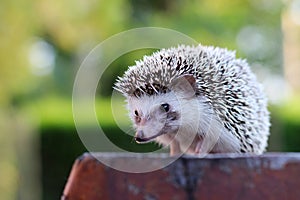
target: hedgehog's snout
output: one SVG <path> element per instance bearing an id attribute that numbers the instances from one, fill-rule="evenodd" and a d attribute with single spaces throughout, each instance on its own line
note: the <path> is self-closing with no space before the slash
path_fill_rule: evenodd
<path id="1" fill-rule="evenodd" d="M 150 136 L 147 137 L 147 136 L 144 132 L 143 130 L 138 130 L 136 133 L 134 138 L 137 143 L 146 143 L 152 141 L 157 137 L 166 133 L 164 130 L 159 131 L 157 134 Z"/>
<path id="2" fill-rule="evenodd" d="M 134 138 L 136 142 L 140 143 L 145 142 L 145 139 L 143 139 L 144 137 L 144 132 L 142 130 L 138 130 L 136 133 Z"/>

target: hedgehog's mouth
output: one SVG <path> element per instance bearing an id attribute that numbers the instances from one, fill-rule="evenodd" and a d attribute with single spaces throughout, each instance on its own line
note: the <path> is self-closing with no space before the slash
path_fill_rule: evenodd
<path id="1" fill-rule="evenodd" d="M 144 138 L 140 137 L 134 137 L 135 141 L 138 143 L 147 143 L 152 141 L 157 137 L 164 134 L 165 133 L 159 133 L 155 135 L 152 135 L 154 136 Z"/>
<path id="2" fill-rule="evenodd" d="M 160 136 L 167 133 L 168 132 L 166 132 L 162 130 L 163 131 L 161 131 L 158 133 L 152 136 L 148 137 L 135 136 L 134 138 L 137 143 L 147 143 L 152 141 L 159 136 Z"/>

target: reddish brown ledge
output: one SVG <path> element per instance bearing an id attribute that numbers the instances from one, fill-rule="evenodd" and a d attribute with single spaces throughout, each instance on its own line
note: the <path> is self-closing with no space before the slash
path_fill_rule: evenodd
<path id="1" fill-rule="evenodd" d="M 62 196 L 63 200 L 71 200 L 128 199 L 140 199 L 153 200 L 160 199 L 169 200 L 215 199 L 253 199 L 257 200 L 262 199 L 276 199 L 285 200 L 300 199 L 300 153 L 270 153 L 259 156 L 249 155 L 227 154 L 219 154 L 209 155 L 203 158 L 189 157 L 182 157 L 164 168 L 152 172 L 144 173 L 128 173 L 119 171 L 108 167 L 96 158 L 104 159 L 108 162 L 118 166 L 130 164 L 135 166 L 148 168 L 151 163 L 163 163 L 170 159 L 169 155 L 161 154 L 145 154 L 138 157 L 129 154 L 107 153 L 97 153 L 95 154 L 85 154 L 76 160 L 71 171 Z"/>

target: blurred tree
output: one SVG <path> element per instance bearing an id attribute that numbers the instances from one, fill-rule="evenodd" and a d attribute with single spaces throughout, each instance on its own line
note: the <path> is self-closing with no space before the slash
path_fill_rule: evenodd
<path id="1" fill-rule="evenodd" d="M 238 49 L 238 53 L 248 58 L 251 63 L 259 62 L 280 71 L 281 61 L 281 37 L 280 17 L 281 5 L 279 0 L 274 1 L 271 5 L 267 0 L 241 1 L 237 0 L 227 1 L 220 0 L 212 1 L 207 0 L 195 1 L 178 0 L 174 1 L 167 0 L 159 1 L 139 1 L 133 0 L 123 1 L 119 0 L 105 1 L 57 1 L 45 0 L 41 1 L 33 1 L 23 7 L 29 7 L 26 12 L 19 11 L 24 15 L 21 19 L 31 19 L 22 24 L 23 30 L 16 32 L 23 37 L 18 40 L 26 43 L 22 52 L 18 52 L 25 62 L 26 57 L 25 52 L 31 42 L 30 38 L 38 36 L 53 46 L 56 54 L 54 73 L 54 78 L 44 82 L 53 85 L 53 90 L 62 94 L 70 94 L 75 73 L 77 68 L 89 50 L 99 42 L 118 32 L 131 28 L 141 26 L 156 26 L 174 29 L 187 34 L 203 44 L 227 47 L 231 49 Z M 104 79 L 112 84 L 119 71 L 119 66 L 126 66 L 133 61 L 128 57 L 111 70 L 110 76 Z M 112 85 L 100 88 L 101 94 L 110 94 Z M 28 68 L 24 67 L 26 71 L 28 74 Z M 27 34 L 21 34 L 27 30 Z"/>
<path id="2" fill-rule="evenodd" d="M 26 86 L 31 76 L 29 72 L 27 54 L 27 50 L 28 40 L 33 34 L 36 27 L 34 21 L 33 11 L 32 4 L 29 4 L 25 1 L 17 1 L 15 0 L 11 1 L 5 0 L 1 1 L 0 14 L 0 35 L 1 33 L 0 42 L 0 105 L 4 106 L 8 104 L 12 96 L 16 91 L 20 92 L 21 91 L 26 90 Z"/>
<path id="3" fill-rule="evenodd" d="M 300 0 L 292 0 L 287 2 L 286 7 L 284 10 L 282 17 L 282 24 L 285 37 L 284 44 L 284 54 L 285 58 L 284 63 L 285 72 L 285 76 L 293 91 L 300 95 L 300 58 L 299 60 L 300 54 L 300 45 L 299 47 L 300 41 Z"/>
<path id="4" fill-rule="evenodd" d="M 170 28 L 185 33 L 199 42 L 205 45 L 211 45 L 224 47 L 235 50 L 236 48 L 238 56 L 248 59 L 251 64 L 265 68 L 271 69 L 275 72 L 282 73 L 282 39 L 280 19 L 282 6 L 281 1 L 277 0 L 271 3 L 267 0 L 253 0 L 242 1 L 236 0 L 228 1 L 220 0 L 212 1 L 208 0 L 194 1 L 171 1 L 167 0 L 161 1 L 144 1 L 130 0 L 129 3 L 131 12 L 129 18 L 129 27 L 144 26 L 154 26 Z M 120 75 L 120 70 L 125 70 L 127 66 L 132 64 L 133 58 L 139 58 L 131 54 L 131 57 L 124 57 L 114 63 L 108 71 L 107 75 L 100 81 L 99 85 L 106 86 L 100 88 L 101 94 L 110 95 L 112 85 L 117 74 Z"/>
<path id="5" fill-rule="evenodd" d="M 35 188 L 36 184 L 37 176 L 32 176 L 32 181 L 27 183 L 26 187 L 22 187 L 30 190 L 24 190 L 17 186 L 24 186 L 26 181 L 19 169 L 22 167 L 32 167 L 31 170 L 35 169 L 35 163 L 25 166 L 21 166 L 20 159 L 18 159 L 18 152 L 25 150 L 23 149 L 15 149 L 16 145 L 22 145 L 25 143 L 17 140 L 20 135 L 17 135 L 18 131 L 22 131 L 22 138 L 29 138 L 31 134 L 28 128 L 23 126 L 24 119 L 20 118 L 17 112 L 11 103 L 14 95 L 27 91 L 29 86 L 33 80 L 29 70 L 28 64 L 27 53 L 28 38 L 32 37 L 36 28 L 34 14 L 32 4 L 26 1 L 6 0 L 2 0 L 0 8 L 0 130 L 0 144 L 1 148 L 0 155 L 0 171 L 1 175 L 0 184 L 0 199 L 17 199 L 18 193 L 24 197 L 24 199 L 39 199 L 39 188 Z M 22 147 L 28 147 L 26 144 Z"/>
<path id="6" fill-rule="evenodd" d="M 37 1 L 35 6 L 39 19 L 39 23 L 41 26 L 41 32 L 47 34 L 47 36 L 51 38 L 56 47 L 68 52 L 74 53 L 90 44 L 94 46 L 100 41 L 108 37 L 112 34 L 120 32 L 126 28 L 128 12 L 126 1 L 119 0 L 103 1 L 73 1 L 67 0 L 63 1 L 57 0 L 46 0 L 42 1 Z"/>

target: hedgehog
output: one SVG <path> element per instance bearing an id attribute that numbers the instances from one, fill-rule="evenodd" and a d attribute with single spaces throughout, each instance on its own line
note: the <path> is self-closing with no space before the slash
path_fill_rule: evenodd
<path id="1" fill-rule="evenodd" d="M 136 61 L 135 65 L 129 67 L 122 77 L 117 78 L 114 88 L 125 96 L 130 117 L 136 130 L 134 138 L 137 143 L 145 143 L 153 141 L 166 146 L 170 146 L 170 155 L 177 155 L 181 153 L 191 154 L 216 153 L 248 153 L 261 154 L 266 150 L 269 133 L 270 122 L 266 96 L 263 91 L 263 87 L 257 80 L 249 65 L 245 59 L 236 58 L 235 52 L 224 48 L 200 45 L 194 46 L 181 45 L 166 49 L 162 49 L 149 56 L 144 56 L 142 60 Z"/>

